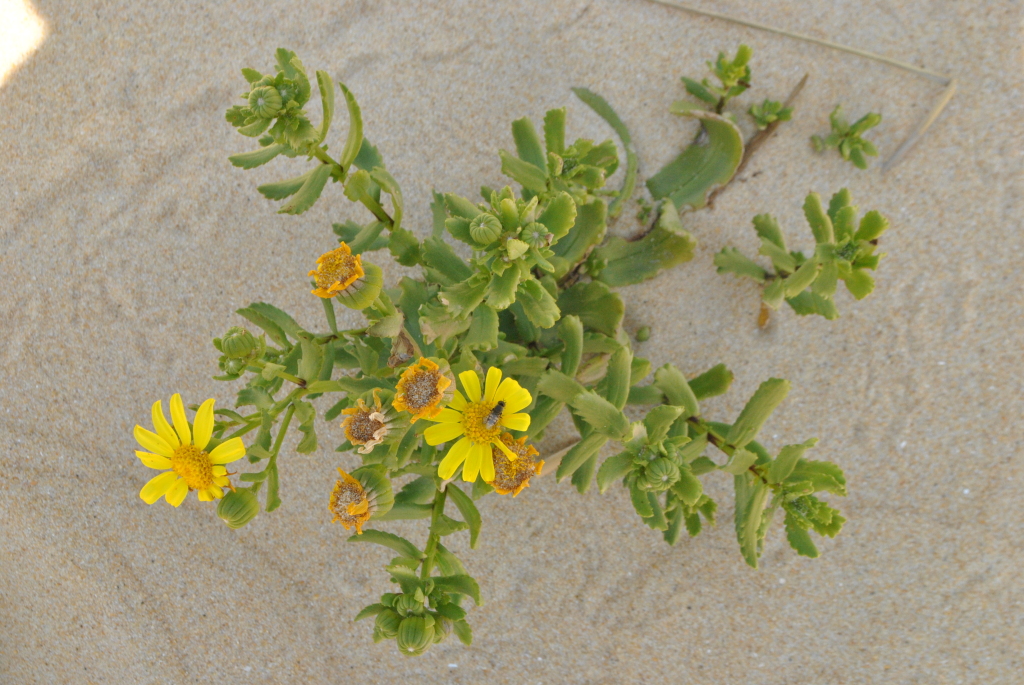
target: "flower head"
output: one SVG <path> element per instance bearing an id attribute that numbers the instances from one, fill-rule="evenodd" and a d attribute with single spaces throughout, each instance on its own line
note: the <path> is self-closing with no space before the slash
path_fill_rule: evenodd
<path id="1" fill-rule="evenodd" d="M 376 513 L 386 513 L 393 504 L 394 500 L 390 482 L 380 473 L 372 469 L 363 468 L 355 470 L 351 475 L 338 468 L 341 480 L 337 481 L 330 496 L 329 509 L 333 515 L 332 522 L 339 522 L 347 529 L 355 527 L 358 534 L 362 534 L 362 526 Z"/>
<path id="2" fill-rule="evenodd" d="M 454 387 L 446 361 L 443 368 L 432 360 L 421 357 L 417 363 L 408 367 L 402 374 L 397 386 L 393 405 L 395 409 L 412 413 L 412 423 L 421 418 L 434 419 L 454 395 Z"/>
<path id="3" fill-rule="evenodd" d="M 358 280 L 365 276 L 365 271 L 362 264 L 361 255 L 352 255 L 351 250 L 345 242 L 341 242 L 339 247 L 320 256 L 317 260 L 317 268 L 309 272 L 309 276 L 314 276 L 317 287 L 312 293 L 322 298 L 327 299 L 356 286 Z"/>
<path id="4" fill-rule="evenodd" d="M 377 445 L 386 441 L 393 423 L 396 418 L 396 412 L 393 408 L 383 406 L 379 394 L 379 389 L 374 389 L 372 404 L 368 405 L 362 398 L 357 399 L 357 406 L 344 409 L 341 413 L 346 416 L 341 425 L 347 438 L 352 444 L 361 446 L 357 451 L 361 454 L 369 454 Z"/>
<path id="5" fill-rule="evenodd" d="M 180 395 L 175 393 L 169 401 L 173 426 L 166 420 L 160 400 L 152 405 L 152 417 L 156 433 L 135 425 L 134 435 L 139 444 L 148 451 L 136 451 L 136 455 L 146 467 L 166 471 L 150 480 L 141 490 L 140 497 L 148 504 L 154 504 L 162 495 L 166 502 L 177 508 L 190 490 L 197 490 L 199 501 L 210 501 L 224 497 L 223 487 L 231 487 L 224 464 L 235 461 L 243 456 L 247 449 L 240 438 L 233 438 L 222 443 L 209 452 L 204 451 L 211 440 L 214 424 L 214 399 L 208 399 L 197 410 L 193 426 L 189 425 Z"/>
<path id="6" fill-rule="evenodd" d="M 498 495 L 512 494 L 514 498 L 525 488 L 529 486 L 529 482 L 532 477 L 541 475 L 544 461 L 535 461 L 533 457 L 538 455 L 537 450 L 531 445 L 527 445 L 525 436 L 517 440 L 507 433 L 503 433 L 500 437 L 501 442 L 510 450 L 516 454 L 517 458 L 511 461 L 503 450 L 492 446 L 492 455 L 494 467 L 494 477 L 490 480 L 485 480 L 487 484 L 493 486 Z"/>
<path id="7" fill-rule="evenodd" d="M 424 438 L 429 445 L 437 445 L 462 436 L 450 449 L 439 465 L 438 474 L 445 479 L 451 478 L 464 461 L 463 479 L 468 482 L 475 481 L 479 473 L 486 483 L 495 479 L 495 466 L 492 457 L 492 445 L 502 451 L 508 459 L 513 461 L 519 458 L 501 439 L 502 428 L 523 431 L 530 426 L 530 415 L 519 412 L 531 403 L 532 395 L 512 378 L 503 379 L 501 370 L 493 366 L 487 372 L 485 385 L 482 392 L 479 376 L 474 370 L 466 371 L 458 375 L 466 396 L 456 390 L 451 405 L 430 419 L 438 423 L 424 431 Z"/>

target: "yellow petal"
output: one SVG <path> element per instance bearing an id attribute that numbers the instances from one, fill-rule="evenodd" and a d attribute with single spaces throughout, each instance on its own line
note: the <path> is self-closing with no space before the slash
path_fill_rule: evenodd
<path id="1" fill-rule="evenodd" d="M 463 438 L 454 444 L 439 465 L 438 470 L 438 475 L 443 479 L 451 478 L 465 459 L 472 444 L 468 438 Z"/>
<path id="2" fill-rule="evenodd" d="M 173 448 L 180 446 L 180 441 L 177 435 L 167 421 L 162 409 L 162 402 L 158 400 L 153 404 L 151 413 L 156 432 L 161 437 Z"/>
<path id="3" fill-rule="evenodd" d="M 485 453 L 482 457 L 480 465 L 480 474 L 485 482 L 494 482 L 495 473 L 492 450 L 487 445 Z"/>
<path id="4" fill-rule="evenodd" d="M 213 480 L 215 484 L 219 486 L 226 487 L 230 484 L 230 479 L 226 476 L 215 476 Z"/>
<path id="5" fill-rule="evenodd" d="M 214 476 L 222 476 L 226 474 L 227 470 L 225 466 L 221 465 L 214 465 L 212 468 L 212 472 Z"/>
<path id="6" fill-rule="evenodd" d="M 462 413 L 449 408 L 445 408 L 436 416 L 428 420 L 440 423 L 452 423 L 461 422 L 463 418 Z"/>
<path id="7" fill-rule="evenodd" d="M 136 450 L 135 453 L 145 466 L 153 469 L 162 470 L 166 470 L 171 468 L 171 460 L 163 456 Z"/>
<path id="8" fill-rule="evenodd" d="M 475 482 L 479 473 L 482 457 L 481 453 L 482 449 L 490 450 L 488 445 L 473 444 L 468 452 L 462 474 L 463 480 L 467 482 Z"/>
<path id="9" fill-rule="evenodd" d="M 481 398 L 481 389 L 479 377 L 476 371 L 468 370 L 458 374 L 469 401 L 474 402 L 480 402 Z"/>
<path id="10" fill-rule="evenodd" d="M 214 499 L 219 499 L 224 497 L 224 492 L 221 488 L 216 485 L 211 485 L 207 490 Z"/>
<path id="11" fill-rule="evenodd" d="M 510 414 L 520 411 L 529 405 L 533 398 L 527 389 L 520 387 L 512 392 L 504 399 L 506 403 L 505 411 Z"/>
<path id="12" fill-rule="evenodd" d="M 499 440 L 492 443 L 504 452 L 507 458 L 511 461 L 515 461 L 518 459 L 518 455 L 510 450 L 504 443 Z"/>
<path id="13" fill-rule="evenodd" d="M 165 495 L 165 501 L 175 507 L 179 506 L 185 498 L 188 492 L 188 486 L 184 479 L 178 479 L 172 486 Z"/>
<path id="14" fill-rule="evenodd" d="M 148 504 L 153 504 L 161 497 L 179 480 L 179 476 L 174 471 L 168 471 L 154 477 L 144 486 L 140 492 L 140 498 Z"/>
<path id="15" fill-rule="evenodd" d="M 140 445 L 149 451 L 165 457 L 170 458 L 173 453 L 173 449 L 165 440 L 155 433 L 136 425 L 134 431 L 134 437 Z"/>
<path id="16" fill-rule="evenodd" d="M 176 393 L 172 396 L 170 403 L 170 408 L 172 420 L 175 428 L 181 440 L 182 444 L 186 445 L 191 444 L 191 431 L 189 426 L 180 394 Z"/>
<path id="17" fill-rule="evenodd" d="M 461 412 L 468 404 L 467 400 L 462 394 L 462 393 L 456 390 L 451 401 L 449 402 L 448 407 Z"/>
<path id="18" fill-rule="evenodd" d="M 246 448 L 240 436 L 228 440 L 214 448 L 209 454 L 211 463 L 214 464 L 224 464 L 232 462 L 244 456 Z"/>
<path id="19" fill-rule="evenodd" d="M 492 367 L 487 371 L 485 387 L 485 402 L 489 404 L 496 402 L 498 400 L 495 396 L 502 379 L 502 371 L 496 367 Z"/>
<path id="20" fill-rule="evenodd" d="M 201 404 L 196 414 L 193 429 L 194 444 L 199 450 L 204 450 L 211 438 L 214 426 L 214 414 L 213 410 L 215 401 L 212 397 Z"/>
<path id="21" fill-rule="evenodd" d="M 528 429 L 530 425 L 530 415 L 525 413 L 513 413 L 515 414 L 504 415 L 501 420 L 501 424 L 506 427 L 513 430 L 524 431 Z"/>
<path id="22" fill-rule="evenodd" d="M 449 441 L 465 433 L 465 429 L 461 423 L 440 423 L 429 427 L 424 432 L 424 437 L 428 445 L 438 445 Z"/>
<path id="23" fill-rule="evenodd" d="M 197 494 L 198 500 L 202 502 L 205 501 L 211 501 L 212 497 L 208 490 L 204 489 L 205 490 L 199 490 Z"/>

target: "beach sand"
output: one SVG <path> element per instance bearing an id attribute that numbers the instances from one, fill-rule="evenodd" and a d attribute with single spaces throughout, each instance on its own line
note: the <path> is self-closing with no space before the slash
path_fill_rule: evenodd
<path id="1" fill-rule="evenodd" d="M 827 114 L 841 101 L 851 117 L 881 111 L 884 122 L 868 135 L 886 157 L 917 124 L 942 92 L 941 85 L 890 66 L 637 0 L 526 2 L 81 2 L 34 2 L 48 30 L 43 43 L 0 89 L 0 331 L 0 521 L 0 681 L 7 683 L 929 683 L 1019 683 L 1024 625 L 1022 462 L 1024 279 L 1021 6 L 1014 2 L 703 2 L 705 7 L 870 50 L 959 78 L 960 90 L 921 143 L 888 174 L 875 159 L 867 172 L 810 148 L 809 135 L 827 132 Z M 737 374 L 731 392 L 704 404 L 707 417 L 730 422 L 759 383 L 772 376 L 790 379 L 794 389 L 761 433 L 768 449 L 820 437 L 810 456 L 834 460 L 846 472 L 851 496 L 830 499 L 850 519 L 839 538 L 820 542 L 821 559 L 800 558 L 788 548 L 780 520 L 770 529 L 760 570 L 745 566 L 735 541 L 730 478 L 710 473 L 705 486 L 721 503 L 719 525 L 670 548 L 638 519 L 623 488 L 581 496 L 548 472 L 516 499 L 491 497 L 480 502 L 485 525 L 476 551 L 463 533 L 447 539 L 481 585 L 485 603 L 468 614 L 476 639 L 470 649 L 451 639 L 418 658 L 401 657 L 393 642 L 373 645 L 370 625 L 351 618 L 387 589 L 388 549 L 350 544 L 325 507 L 338 467 L 353 468 L 357 456 L 332 451 L 343 438 L 338 422 L 320 423 L 320 452 L 298 456 L 290 435 L 281 460 L 283 506 L 235 532 L 192 496 L 178 509 L 143 504 L 137 492 L 153 474 L 134 458 L 133 425 L 149 425 L 149 405 L 179 391 L 190 404 L 212 396 L 229 408 L 239 384 L 214 382 L 217 355 L 209 340 L 244 321 L 232 311 L 254 300 L 276 303 L 312 329 L 326 328 L 305 274 L 334 242 L 331 221 L 368 219 L 333 186 L 301 217 L 280 216 L 255 186 L 301 173 L 306 163 L 282 158 L 254 172 L 233 169 L 226 156 L 254 148 L 222 119 L 245 87 L 241 66 L 270 70 L 275 47 L 295 49 L 309 69 L 325 69 L 356 93 L 370 138 L 405 191 L 408 228 L 427 236 L 432 188 L 474 197 L 480 185 L 503 186 L 497 147 L 512 148 L 510 120 L 567 105 L 569 138 L 614 135 L 569 89 L 584 85 L 604 95 L 632 130 L 645 179 L 676 154 L 695 128 L 667 111 L 684 93 L 679 76 L 703 77 L 705 61 L 744 42 L 754 48 L 753 88 L 736 101 L 737 112 L 767 97 L 782 100 L 805 72 L 811 75 L 794 114 L 711 209 L 683 217 L 700 244 L 694 261 L 624 291 L 627 330 L 650 325 L 653 337 L 635 350 L 657 366 L 672 361 L 690 376 L 722 361 Z M 766 330 L 758 330 L 759 289 L 753 282 L 715 273 L 712 256 L 727 245 L 755 255 L 758 244 L 749 219 L 762 211 L 778 216 L 794 248 L 813 246 L 800 207 L 809 190 L 826 196 L 847 186 L 861 210 L 878 209 L 891 219 L 874 295 L 857 303 L 841 288 L 837 322 L 779 312 Z M 540 446 L 549 454 L 569 443 L 572 425 L 563 416 Z M 380 524 L 422 545 L 422 521 Z M 411 272 L 377 252 L 389 286 Z M 632 203 L 615 230 L 624 235 L 639 229 Z M 346 125 L 341 113 L 329 141 L 340 150 Z"/>

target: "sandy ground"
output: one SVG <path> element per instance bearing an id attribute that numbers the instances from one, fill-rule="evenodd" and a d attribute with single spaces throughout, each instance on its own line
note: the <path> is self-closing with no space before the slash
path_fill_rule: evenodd
<path id="1" fill-rule="evenodd" d="M 1024 331 L 1021 4 L 1014 2 L 706 2 L 705 6 L 891 55 L 960 78 L 961 90 L 922 144 L 894 171 L 859 171 L 834 156 L 815 156 L 807 143 L 839 101 L 854 115 L 880 110 L 885 120 L 872 136 L 884 153 L 892 152 L 942 90 L 911 73 L 635 0 L 443 3 L 415 2 L 81 2 L 36 2 L 49 30 L 44 44 L 0 89 L 0 190 L 5 208 L 0 223 L 0 476 L 0 680 L 5 683 L 702 683 L 1019 683 L 1024 626 L 1021 402 Z M 254 300 L 273 301 L 313 327 L 322 327 L 320 304 L 308 294 L 306 271 L 331 242 L 330 220 L 364 217 L 333 187 L 313 210 L 298 218 L 278 216 L 254 186 L 288 176 L 300 163 L 282 159 L 254 173 L 232 169 L 225 157 L 251 148 L 221 117 L 244 85 L 238 71 L 245 64 L 269 69 L 276 46 L 295 48 L 310 68 L 326 68 L 359 96 L 370 136 L 405 189 L 410 228 L 427 233 L 431 187 L 471 195 L 480 184 L 502 185 L 496 148 L 511 147 L 510 120 L 567 104 L 570 135 L 604 139 L 612 134 L 568 90 L 582 84 L 601 92 L 631 126 L 647 176 L 675 154 L 693 126 L 666 113 L 684 75 L 701 76 L 705 59 L 742 42 L 754 47 L 754 87 L 738 104 L 783 97 L 806 70 L 811 76 L 796 113 L 712 210 L 686 219 L 701 244 L 695 261 L 627 292 L 629 329 L 651 324 L 654 333 L 637 353 L 693 374 L 721 361 L 737 372 L 733 392 L 706 405 L 709 416 L 730 421 L 759 382 L 772 375 L 789 378 L 795 388 L 764 430 L 770 448 L 819 436 L 817 452 L 845 468 L 852 494 L 839 504 L 851 521 L 816 561 L 796 557 L 775 524 L 759 571 L 744 566 L 734 541 L 728 477 L 707 477 L 722 506 L 720 526 L 670 549 L 637 519 L 623 490 L 582 495 L 546 476 L 517 499 L 487 498 L 482 544 L 472 553 L 462 535 L 452 542 L 483 586 L 486 604 L 470 614 L 477 641 L 467 650 L 453 639 L 419 659 L 405 659 L 350 618 L 387 588 L 384 548 L 348 545 L 324 508 L 336 467 L 357 462 L 331 450 L 342 438 L 337 425 L 322 425 L 320 454 L 282 458 L 283 507 L 234 533 L 192 496 L 179 510 L 143 504 L 136 494 L 150 474 L 133 456 L 132 425 L 148 422 L 149 404 L 180 390 L 191 403 L 212 395 L 227 406 L 236 386 L 217 383 L 211 338 L 241 321 L 232 311 Z M 859 304 L 843 293 L 836 323 L 782 312 L 765 332 L 757 330 L 758 289 L 751 283 L 716 274 L 710 258 L 726 244 L 757 251 L 749 217 L 765 210 L 779 216 L 797 247 L 811 245 L 799 208 L 808 190 L 829 193 L 848 185 L 862 210 L 877 208 L 892 219 L 875 295 Z M 542 447 L 554 451 L 570 437 L 564 421 Z M 389 524 L 390 530 L 421 540 L 420 525 Z M 390 284 L 405 271 L 382 257 Z"/>

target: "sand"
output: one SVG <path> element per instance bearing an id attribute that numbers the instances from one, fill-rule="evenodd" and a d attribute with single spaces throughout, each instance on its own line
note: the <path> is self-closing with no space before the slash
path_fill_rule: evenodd
<path id="1" fill-rule="evenodd" d="M 704 2 L 704 6 L 887 54 L 961 79 L 960 91 L 920 145 L 893 171 L 857 170 L 834 155 L 814 156 L 807 141 L 839 101 L 854 115 L 880 110 L 885 120 L 872 136 L 884 154 L 893 151 L 942 91 L 937 84 L 890 67 L 635 0 L 528 2 L 82 2 L 35 2 L 48 30 L 46 40 L 0 89 L 0 189 L 5 204 L 0 224 L 0 442 L 0 681 L 7 683 L 959 683 L 1013 683 L 1020 679 L 1024 548 L 1021 346 L 1024 341 L 1021 6 L 1015 2 Z M 815 455 L 841 464 L 850 482 L 846 530 L 812 561 L 790 552 L 778 521 L 770 533 L 760 571 L 743 564 L 734 538 L 729 477 L 705 478 L 722 504 L 719 526 L 670 548 L 637 519 L 622 488 L 583 496 L 546 474 L 518 498 L 486 498 L 481 545 L 471 552 L 464 534 L 450 539 L 482 586 L 486 605 L 469 613 L 477 641 L 468 650 L 453 639 L 415 660 L 370 640 L 370 626 L 350 619 L 387 588 L 384 548 L 350 545 L 325 509 L 336 466 L 353 467 L 357 458 L 332 451 L 342 438 L 337 423 L 321 425 L 319 453 L 281 457 L 283 507 L 234 533 L 192 496 L 180 509 L 144 505 L 136 493 L 151 473 L 133 457 L 132 426 L 148 422 L 149 404 L 174 392 L 230 406 L 237 384 L 218 383 L 212 337 L 243 321 L 231 312 L 251 301 L 273 301 L 311 327 L 323 328 L 321 306 L 308 292 L 306 272 L 331 244 L 330 221 L 365 217 L 334 188 L 302 217 L 280 217 L 254 186 L 291 175 L 302 163 L 283 159 L 253 173 L 235 170 L 225 157 L 252 148 L 221 117 L 244 87 L 239 67 L 270 68 L 273 48 L 284 45 L 347 84 L 360 100 L 369 136 L 406 192 L 408 226 L 422 236 L 429 232 L 431 188 L 472 196 L 481 184 L 502 185 L 497 147 L 511 147 L 510 120 L 567 105 L 570 135 L 604 139 L 612 133 L 569 92 L 581 84 L 602 93 L 631 127 L 646 178 L 674 155 L 693 128 L 667 113 L 683 75 L 702 76 L 704 60 L 742 42 L 754 47 L 754 87 L 738 104 L 783 97 L 806 71 L 811 75 L 795 114 L 710 210 L 685 218 L 701 245 L 693 262 L 625 291 L 628 330 L 650 324 L 654 335 L 636 351 L 658 365 L 671 361 L 691 375 L 722 361 L 737 373 L 732 392 L 705 404 L 709 417 L 730 421 L 760 382 L 773 375 L 791 379 L 794 389 L 763 431 L 769 448 L 818 436 Z M 759 293 L 754 283 L 716 274 L 711 257 L 725 245 L 757 251 L 749 219 L 762 211 L 777 215 L 797 248 L 812 244 L 799 208 L 807 191 L 830 193 L 846 185 L 863 210 L 877 208 L 892 219 L 875 295 L 859 304 L 843 292 L 838 322 L 779 313 L 765 332 L 756 327 Z M 562 420 L 541 447 L 547 453 L 567 444 L 570 424 Z M 386 527 L 422 543 L 423 526 L 398 522 Z M 389 283 L 410 272 L 380 256 Z"/>

